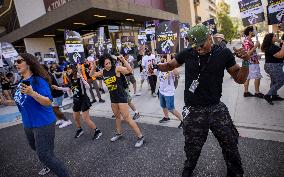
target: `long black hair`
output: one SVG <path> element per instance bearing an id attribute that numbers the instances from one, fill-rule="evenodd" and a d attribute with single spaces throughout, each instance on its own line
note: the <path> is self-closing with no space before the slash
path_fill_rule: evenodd
<path id="1" fill-rule="evenodd" d="M 33 75 L 34 76 L 40 77 L 47 81 L 50 86 L 52 83 L 52 81 L 48 73 L 43 66 L 39 63 L 38 58 L 33 55 L 29 53 L 22 53 L 18 55 L 21 56 L 27 64 L 29 67 L 29 68 Z M 33 80 L 36 82 L 37 82 L 37 79 Z"/>
<path id="2" fill-rule="evenodd" d="M 274 36 L 274 33 L 269 33 L 267 34 L 266 34 L 263 40 L 263 42 L 261 48 L 262 52 L 265 52 L 266 51 L 272 46 L 273 42 L 272 40 Z"/>
<path id="3" fill-rule="evenodd" d="M 106 59 L 109 59 L 111 62 L 112 67 L 115 67 L 116 61 L 110 54 L 106 53 L 107 54 L 103 54 L 103 55 L 99 57 L 99 66 L 100 68 L 104 68 L 104 64 Z"/>

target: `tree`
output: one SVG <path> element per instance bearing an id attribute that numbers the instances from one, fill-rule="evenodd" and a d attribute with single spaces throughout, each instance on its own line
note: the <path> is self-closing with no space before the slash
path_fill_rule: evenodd
<path id="1" fill-rule="evenodd" d="M 217 4 L 217 28 L 220 33 L 224 34 L 226 40 L 230 41 L 234 38 L 236 37 L 238 25 L 234 26 L 231 17 L 229 16 L 230 10 L 230 6 L 223 0 Z"/>

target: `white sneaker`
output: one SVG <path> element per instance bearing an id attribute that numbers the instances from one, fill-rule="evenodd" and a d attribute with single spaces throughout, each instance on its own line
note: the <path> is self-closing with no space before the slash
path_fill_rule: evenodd
<path id="1" fill-rule="evenodd" d="M 139 137 L 135 145 L 136 148 L 140 148 L 144 143 L 144 137 L 143 135 L 140 139 Z"/>
<path id="2" fill-rule="evenodd" d="M 38 174 L 42 176 L 48 174 L 50 171 L 51 170 L 47 167 L 44 167 Z"/>
<path id="3" fill-rule="evenodd" d="M 59 127 L 59 128 L 63 128 L 68 126 L 72 124 L 73 123 L 69 120 L 67 121 L 63 121 L 63 122 Z"/>
<path id="4" fill-rule="evenodd" d="M 157 94 L 155 93 L 152 94 L 153 97 L 157 97 Z"/>
<path id="5" fill-rule="evenodd" d="M 116 141 L 122 137 L 122 134 L 116 134 L 112 139 L 111 137 L 111 142 L 115 142 Z"/>
<path id="6" fill-rule="evenodd" d="M 141 96 L 141 93 L 139 92 L 134 95 L 136 96 Z"/>
<path id="7" fill-rule="evenodd" d="M 56 122 L 56 126 L 60 125 L 65 121 L 63 120 L 57 120 Z"/>

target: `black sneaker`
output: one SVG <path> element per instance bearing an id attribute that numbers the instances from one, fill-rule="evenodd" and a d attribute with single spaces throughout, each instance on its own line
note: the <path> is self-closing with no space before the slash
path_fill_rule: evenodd
<path id="1" fill-rule="evenodd" d="M 163 123 L 170 120 L 170 118 L 165 118 L 165 117 L 159 121 L 159 123 Z"/>
<path id="2" fill-rule="evenodd" d="M 254 95 L 252 93 L 248 92 L 244 92 L 244 95 L 242 96 L 247 97 L 254 97 Z"/>
<path id="3" fill-rule="evenodd" d="M 95 99 L 90 103 L 92 104 L 98 101 Z"/>
<path id="4" fill-rule="evenodd" d="M 260 93 L 255 93 L 255 97 L 262 98 L 264 98 L 264 94 L 263 94 L 259 92 Z"/>
<path id="5" fill-rule="evenodd" d="M 102 136 L 102 132 L 98 129 L 96 129 L 94 135 L 92 139 L 95 140 L 96 138 L 96 140 L 100 138 Z"/>
<path id="6" fill-rule="evenodd" d="M 272 101 L 271 95 L 264 95 L 264 99 L 271 105 L 275 105 L 274 104 Z"/>
<path id="7" fill-rule="evenodd" d="M 133 117 L 133 120 L 135 120 L 139 118 L 140 117 L 140 113 L 138 112 L 139 113 L 135 113 Z"/>
<path id="8" fill-rule="evenodd" d="M 82 128 L 81 128 L 76 131 L 75 138 L 79 138 L 80 136 L 84 134 L 84 132 Z"/>
<path id="9" fill-rule="evenodd" d="M 272 101 L 284 101 L 284 98 L 283 98 L 278 95 L 272 95 Z"/>
<path id="10" fill-rule="evenodd" d="M 182 120 L 178 127 L 179 129 L 183 128 L 183 122 Z"/>
<path id="11" fill-rule="evenodd" d="M 104 100 L 100 98 L 99 101 L 99 103 L 105 103 L 105 100 Z"/>

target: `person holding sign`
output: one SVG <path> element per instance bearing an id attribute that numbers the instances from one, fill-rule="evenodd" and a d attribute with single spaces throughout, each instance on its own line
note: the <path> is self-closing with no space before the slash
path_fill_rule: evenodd
<path id="1" fill-rule="evenodd" d="M 111 140 L 113 143 L 122 137 L 121 119 L 121 115 L 135 133 L 137 137 L 137 141 L 135 145 L 136 149 L 140 147 L 144 144 L 144 137 L 135 121 L 130 116 L 128 108 L 128 101 L 127 94 L 125 90 L 125 84 L 122 79 L 122 75 L 124 75 L 133 72 L 131 67 L 124 57 L 120 56 L 116 57 L 122 62 L 124 66 L 116 66 L 116 61 L 110 54 L 105 54 L 100 57 L 99 62 L 100 67 L 104 69 L 96 73 L 95 70 L 96 66 L 93 62 L 92 67 L 90 74 L 91 77 L 102 77 L 110 93 L 111 107 L 116 119 L 116 134 Z"/>
<path id="2" fill-rule="evenodd" d="M 15 94 L 14 98 L 20 112 L 21 112 L 24 129 L 27 139 L 31 148 L 36 152 L 41 163 L 46 166 L 38 173 L 41 175 L 45 175 L 51 171 L 55 173 L 58 177 L 67 177 L 69 176 L 66 168 L 62 162 L 55 156 L 54 151 L 55 125 L 56 117 L 51 106 L 52 102 L 52 98 L 50 86 L 51 84 L 51 79 L 48 73 L 38 61 L 36 57 L 28 53 L 23 53 L 25 54 L 20 54 L 15 62 L 16 68 L 23 78 L 18 85 Z"/>
<path id="3" fill-rule="evenodd" d="M 212 44 L 212 39 L 209 30 L 206 26 L 200 24 L 191 28 L 188 32 L 188 37 L 191 47 L 184 50 L 178 53 L 175 59 L 165 63 L 154 65 L 155 68 L 163 72 L 171 71 L 185 63 L 185 86 L 184 97 L 185 105 L 182 113 L 183 117 L 183 133 L 185 137 L 185 144 L 184 149 L 187 158 L 185 162 L 182 176 L 187 177 L 191 176 L 196 165 L 203 146 L 207 138 L 208 133 L 210 129 L 214 135 L 219 141 L 227 167 L 227 177 L 242 177 L 244 173 L 238 148 L 238 132 L 234 125 L 226 105 L 220 101 L 222 93 L 222 86 L 225 68 L 238 84 L 243 84 L 247 78 L 249 63 L 248 64 L 249 56 L 243 49 L 235 49 L 235 55 L 243 60 L 242 67 L 237 64 L 233 53 L 227 48 L 223 48 Z"/>
<path id="4" fill-rule="evenodd" d="M 249 62 L 249 74 L 247 80 L 244 84 L 244 92 L 243 96 L 246 97 L 252 97 L 254 96 L 259 98 L 263 98 L 265 96 L 259 90 L 260 85 L 260 81 L 262 77 L 261 72 L 260 74 L 259 57 L 256 52 L 256 49 L 260 47 L 260 43 L 257 41 L 254 45 L 254 43 L 252 40 L 252 39 L 255 35 L 254 31 L 253 26 L 249 26 L 244 30 L 244 34 L 246 37 L 242 45 L 244 50 L 247 51 L 250 57 Z M 254 79 L 255 93 L 254 95 L 248 91 L 249 83 L 251 79 Z"/>

